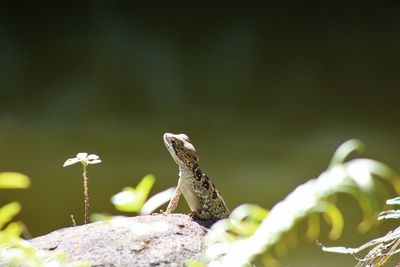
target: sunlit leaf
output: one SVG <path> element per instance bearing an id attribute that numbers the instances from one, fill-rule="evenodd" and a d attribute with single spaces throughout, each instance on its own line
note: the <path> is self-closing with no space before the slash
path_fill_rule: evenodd
<path id="1" fill-rule="evenodd" d="M 381 212 L 378 217 L 378 220 L 387 219 L 399 219 L 400 217 L 400 210 L 386 210 L 388 211 Z"/>
<path id="2" fill-rule="evenodd" d="M 94 213 L 90 215 L 90 220 L 91 222 L 104 221 L 109 221 L 111 220 L 113 216 L 108 214 L 102 213 Z"/>
<path id="3" fill-rule="evenodd" d="M 239 221 L 244 219 L 248 217 L 253 220 L 261 221 L 268 215 L 268 211 L 260 206 L 259 205 L 251 204 L 242 204 L 233 210 L 230 216 L 231 219 Z"/>
<path id="4" fill-rule="evenodd" d="M 239 238 L 247 237 L 251 235 L 256 231 L 259 226 L 260 222 L 268 215 L 268 211 L 260 206 L 252 204 L 243 204 L 234 209 L 231 213 L 229 217 L 229 223 L 224 225 L 230 228 L 226 230 L 235 235 Z"/>
<path id="5" fill-rule="evenodd" d="M 343 254 L 353 254 L 357 252 L 358 250 L 353 248 L 339 247 L 327 247 L 321 246 L 321 249 L 326 252 L 331 252 Z"/>
<path id="6" fill-rule="evenodd" d="M 398 194 L 396 195 L 400 194 L 400 179 L 397 178 L 399 177 L 395 177 L 391 179 L 390 182 L 395 190 L 395 192 Z"/>
<path id="7" fill-rule="evenodd" d="M 14 216 L 20 212 L 21 208 L 21 207 L 20 203 L 16 202 L 11 202 L 0 208 L 0 229 L 11 220 Z"/>
<path id="8" fill-rule="evenodd" d="M 329 167 L 331 167 L 334 165 L 343 163 L 349 155 L 353 152 L 357 151 L 361 152 L 364 148 L 364 144 L 360 141 L 356 139 L 352 139 L 347 141 L 338 147 L 333 156 L 330 164 Z"/>
<path id="9" fill-rule="evenodd" d="M 175 191 L 175 187 L 172 187 L 156 194 L 151 197 L 146 201 L 141 209 L 140 214 L 145 215 L 151 214 L 152 213 L 158 208 L 169 201 L 172 197 Z"/>
<path id="10" fill-rule="evenodd" d="M 385 179 L 389 180 L 400 177 L 399 176 L 399 175 L 389 167 L 382 163 L 374 160 L 364 158 L 360 159 L 355 159 L 350 162 L 349 161 L 349 165 L 353 164 L 356 165 L 360 165 L 369 170 L 372 174 Z"/>
<path id="11" fill-rule="evenodd" d="M 359 187 L 360 188 L 364 191 L 372 191 L 373 189 L 373 182 L 371 170 L 373 169 L 373 166 L 371 166 L 370 162 L 362 162 L 356 161 L 358 162 L 352 162 L 348 164 L 347 170 L 349 175 L 350 175 L 354 182 L 356 182 Z"/>
<path id="12" fill-rule="evenodd" d="M 233 224 L 234 224 L 233 220 L 229 219 L 224 219 L 218 221 L 212 225 L 211 229 L 208 233 L 206 237 L 207 238 L 207 242 L 212 243 L 216 242 L 223 240 L 228 241 L 226 242 L 237 240 L 237 237 L 232 234 L 230 230 L 233 228 Z M 219 249 L 218 247 L 207 252 L 208 253 L 215 254 L 217 253 L 218 255 L 220 247 Z"/>
<path id="13" fill-rule="evenodd" d="M 297 234 L 296 228 L 294 228 L 294 231 L 291 231 L 286 234 L 284 238 L 284 242 L 288 245 L 289 248 L 293 248 L 297 246 L 299 242 Z"/>
<path id="14" fill-rule="evenodd" d="M 213 224 L 211 230 L 215 233 L 221 232 L 225 232 L 229 230 L 231 228 L 232 222 L 231 220 L 227 219 L 222 219 L 224 220 L 220 220 Z"/>
<path id="15" fill-rule="evenodd" d="M 324 207 L 325 212 L 324 214 L 328 216 L 332 228 L 328 235 L 330 239 L 335 240 L 339 238 L 343 230 L 344 224 L 344 220 L 342 215 L 339 209 L 334 205 L 329 203 L 325 203 L 325 209 Z"/>
<path id="16" fill-rule="evenodd" d="M 243 221 L 240 221 L 233 223 L 229 230 L 229 232 L 233 234 L 238 238 L 248 237 L 249 236 L 253 234 L 258 227 L 260 225 L 257 223 L 250 223 Z"/>
<path id="17" fill-rule="evenodd" d="M 136 192 L 142 194 L 143 194 L 144 200 L 143 198 L 143 203 L 145 199 L 146 199 L 151 189 L 155 182 L 155 177 L 152 175 L 146 175 L 146 176 L 142 178 L 142 179 L 139 183 L 136 188 Z"/>
<path id="18" fill-rule="evenodd" d="M 123 189 L 123 191 L 113 196 L 111 200 L 117 209 L 124 212 L 139 212 L 148 196 L 149 193 L 155 181 L 154 175 L 146 175 L 139 183 L 136 188 L 127 187 Z"/>
<path id="19" fill-rule="evenodd" d="M 287 254 L 288 249 L 286 243 L 281 240 L 282 241 L 277 242 L 277 243 L 274 248 L 275 248 L 275 252 L 279 257 L 283 257 L 282 256 Z"/>
<path id="20" fill-rule="evenodd" d="M 130 212 L 139 211 L 140 208 L 138 204 L 138 197 L 136 193 L 134 188 L 125 187 L 121 192 L 120 192 L 114 195 L 111 199 L 111 201 L 119 211 Z"/>
<path id="21" fill-rule="evenodd" d="M 382 246 L 382 244 L 387 244 L 391 242 L 392 241 L 398 241 L 400 237 L 400 232 L 399 234 L 398 230 L 393 230 L 395 231 L 390 232 L 386 235 L 382 237 L 371 240 L 368 242 L 356 248 L 334 247 L 325 247 L 320 244 L 318 244 L 321 248 L 323 251 L 330 252 L 348 254 L 355 254 L 360 252 L 368 248 L 373 247 L 375 248 L 371 249 L 374 255 L 381 249 L 385 249 L 385 246 Z M 375 249 L 377 249 L 378 250 L 374 252 Z"/>
<path id="22" fill-rule="evenodd" d="M 198 261 L 192 260 L 188 260 L 190 261 L 187 261 L 185 265 L 189 267 L 206 267 L 207 265 Z"/>
<path id="23" fill-rule="evenodd" d="M 374 212 L 377 208 L 377 201 L 375 195 L 371 194 L 365 194 L 359 193 L 357 199 L 363 214 L 363 218 L 362 220 L 357 227 L 357 229 L 360 233 L 364 233 L 369 230 L 372 226 L 375 220 L 376 216 L 375 217 L 376 212 Z"/>
<path id="24" fill-rule="evenodd" d="M 314 214 L 310 214 L 307 219 L 308 225 L 306 235 L 309 240 L 316 240 L 318 237 L 320 233 L 320 217 L 318 213 L 312 213 Z"/>
<path id="25" fill-rule="evenodd" d="M 22 234 L 23 230 L 23 226 L 21 222 L 12 222 L 8 224 L 0 233 L 1 234 L 0 243 L 4 244 L 12 242 L 19 241 L 18 237 Z"/>
<path id="26" fill-rule="evenodd" d="M 277 267 L 281 266 L 281 263 L 271 255 L 269 254 L 263 254 L 261 257 L 261 259 L 264 264 L 264 266 L 273 267 Z"/>
<path id="27" fill-rule="evenodd" d="M 395 197 L 397 198 L 388 199 L 386 202 L 386 204 L 391 205 L 400 205 L 400 197 Z"/>
<path id="28" fill-rule="evenodd" d="M 29 178 L 25 175 L 20 173 L 14 172 L 1 172 L 0 175 L 0 188 L 15 188 L 13 189 L 22 188 L 26 188 L 30 186 L 30 182 Z"/>
<path id="29" fill-rule="evenodd" d="M 222 220 L 213 225 L 212 230 L 207 235 L 208 239 L 217 241 L 207 248 L 206 255 L 212 258 L 211 263 L 217 262 L 216 266 L 241 266 L 253 260 L 255 256 L 269 251 L 280 242 L 284 241 L 286 235 L 298 225 L 299 221 L 308 218 L 309 222 L 308 236 L 314 238 L 319 235 L 319 220 L 315 213 L 322 212 L 325 218 L 332 227 L 328 237 L 336 240 L 342 234 L 344 223 L 343 217 L 340 211 L 331 201 L 332 196 L 336 196 L 340 193 L 346 193 L 355 197 L 359 203 L 364 215 L 358 229 L 364 231 L 372 225 L 373 218 L 378 210 L 378 203 L 372 177 L 380 177 L 390 182 L 400 190 L 400 183 L 396 183 L 395 177 L 400 177 L 385 165 L 371 159 L 354 159 L 346 161 L 352 151 L 360 150 L 364 147 L 359 140 L 350 140 L 339 147 L 335 153 L 327 170 L 322 173 L 315 179 L 311 179 L 298 187 L 286 197 L 275 205 L 250 237 L 244 238 L 240 236 L 251 232 L 246 227 L 252 229 L 255 225 L 246 218 L 251 218 L 249 206 L 245 206 L 233 213 L 231 221 Z M 335 248 L 324 248 L 325 251 L 351 254 L 374 245 L 381 240 L 375 240 L 356 249 L 339 247 Z M 391 239 L 400 237 L 385 237 L 385 240 Z M 219 240 L 226 240 L 222 244 Z"/>
<path id="30" fill-rule="evenodd" d="M 361 187 L 347 186 L 343 186 L 340 191 L 349 194 L 354 197 L 357 201 L 362 211 L 363 217 L 362 221 L 360 223 L 357 228 L 360 233 L 364 233 L 371 228 L 375 220 L 375 215 L 378 210 L 378 202 L 376 196 L 373 191 L 363 191 Z"/>

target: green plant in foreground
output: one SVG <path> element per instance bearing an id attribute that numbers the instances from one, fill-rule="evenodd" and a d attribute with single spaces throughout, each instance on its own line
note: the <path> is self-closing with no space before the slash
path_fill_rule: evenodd
<path id="1" fill-rule="evenodd" d="M 379 238 L 374 239 L 356 248 L 336 247 L 325 247 L 321 245 L 322 250 L 328 252 L 338 253 L 349 254 L 353 256 L 359 261 L 357 265 L 358 267 L 364 266 L 373 267 L 384 266 L 389 260 L 392 256 L 400 252 L 399 245 L 400 247 L 400 227 L 399 227 L 384 236 Z M 400 210 L 388 210 L 380 213 L 377 220 L 390 219 L 400 219 Z M 395 197 L 397 198 L 390 199 L 386 201 L 386 204 L 391 205 L 400 205 L 400 197 Z M 373 248 L 362 258 L 358 258 L 356 255 L 361 252 L 372 247 Z"/>
<path id="2" fill-rule="evenodd" d="M 135 188 L 131 187 L 126 187 L 122 189 L 122 191 L 112 196 L 111 201 L 117 210 L 124 212 L 132 212 L 144 215 L 150 214 L 156 210 L 156 209 L 170 200 L 174 192 L 175 188 L 170 188 L 158 193 L 147 199 L 150 192 L 155 182 L 155 177 L 151 174 L 144 176 Z M 92 221 L 110 220 L 116 217 L 114 217 L 103 214 L 94 214 L 90 217 Z"/>
<path id="3" fill-rule="evenodd" d="M 21 206 L 19 202 L 16 201 L 9 203 L 0 208 L 0 266 L 25 266 L 29 267 L 46 266 L 73 267 L 79 267 L 88 266 L 88 264 L 83 262 L 66 263 L 66 254 L 62 252 L 50 252 L 37 249 L 34 245 L 20 237 L 25 228 L 25 227 L 21 221 L 11 222 L 14 216 L 20 212 Z M 14 172 L 0 172 L 0 189 L 24 189 L 30 187 L 30 179 L 25 175 Z"/>
<path id="4" fill-rule="evenodd" d="M 67 159 L 63 165 L 63 167 L 66 167 L 74 164 L 80 162 L 82 165 L 83 173 L 84 197 L 84 223 L 86 224 L 89 220 L 89 192 L 88 183 L 89 179 L 87 175 L 87 166 L 90 164 L 96 164 L 101 163 L 101 161 L 98 155 L 92 154 L 88 155 L 88 153 L 79 153 L 75 156 L 77 157 Z"/>
<path id="5" fill-rule="evenodd" d="M 285 238 L 290 237 L 290 233 L 302 220 L 307 219 L 308 225 L 307 237 L 314 240 L 319 236 L 320 218 L 320 213 L 332 227 L 328 235 L 330 239 L 336 239 L 341 235 L 344 223 L 343 217 L 339 209 L 330 199 L 339 193 L 345 193 L 354 197 L 359 203 L 364 215 L 362 222 L 358 226 L 359 231 L 366 232 L 372 225 L 379 208 L 373 181 L 373 177 L 380 177 L 390 182 L 398 193 L 400 189 L 398 175 L 384 164 L 370 159 L 358 158 L 347 161 L 345 160 L 352 152 L 363 148 L 361 142 L 354 140 L 350 140 L 341 145 L 336 151 L 327 170 L 322 173 L 316 178 L 310 180 L 299 186 L 284 199 L 276 204 L 269 212 L 255 205 L 248 204 L 240 206 L 233 211 L 228 219 L 222 220 L 213 225 L 206 237 L 207 248 L 204 254 L 199 257 L 199 261 L 189 263 L 190 266 L 247 266 L 256 256 L 260 255 L 266 266 L 275 266 L 277 262 L 272 256 L 272 249 L 285 244 Z"/>

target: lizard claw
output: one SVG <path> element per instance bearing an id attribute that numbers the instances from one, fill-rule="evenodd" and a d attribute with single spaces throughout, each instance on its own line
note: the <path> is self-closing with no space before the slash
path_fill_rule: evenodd
<path id="1" fill-rule="evenodd" d="M 164 215 L 168 215 L 168 213 L 167 213 L 162 210 L 158 211 L 160 212 L 152 212 L 151 215 L 161 215 L 159 214 Z"/>
<path id="2" fill-rule="evenodd" d="M 198 219 L 199 217 L 197 212 L 195 211 L 193 211 L 188 214 L 192 219 Z"/>
<path id="3" fill-rule="evenodd" d="M 166 211 L 160 210 L 160 214 L 166 216 L 170 214 L 171 213 Z"/>

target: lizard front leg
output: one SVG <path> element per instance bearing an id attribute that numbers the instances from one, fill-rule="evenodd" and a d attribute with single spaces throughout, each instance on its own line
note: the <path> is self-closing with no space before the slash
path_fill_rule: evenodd
<path id="1" fill-rule="evenodd" d="M 167 215 L 170 214 L 176 210 L 178 204 L 179 198 L 181 194 L 179 183 L 178 181 L 178 184 L 172 197 L 167 207 L 167 209 L 163 214 Z"/>

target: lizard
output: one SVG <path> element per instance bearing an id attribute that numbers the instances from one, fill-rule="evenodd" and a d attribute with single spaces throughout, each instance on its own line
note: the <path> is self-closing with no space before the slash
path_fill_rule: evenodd
<path id="1" fill-rule="evenodd" d="M 207 221 L 216 221 L 228 217 L 230 212 L 219 192 L 214 184 L 206 174 L 201 171 L 199 164 L 199 158 L 195 149 L 186 134 L 179 134 L 165 133 L 163 136 L 164 143 L 179 168 L 179 177 L 178 184 L 164 214 L 168 215 L 176 210 L 181 193 L 183 195 L 191 210 L 191 217 Z"/>

